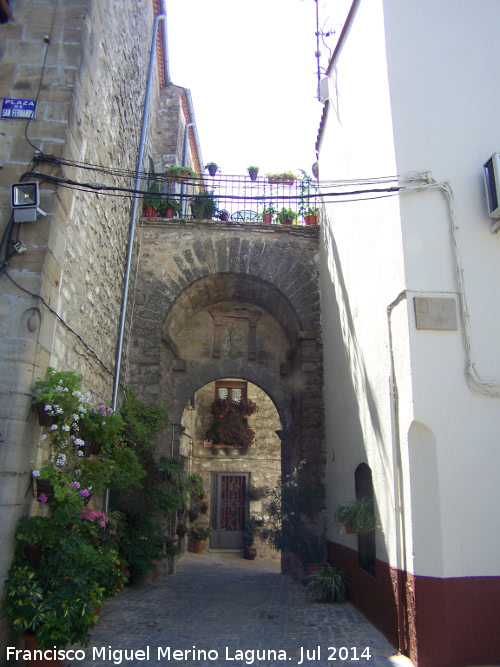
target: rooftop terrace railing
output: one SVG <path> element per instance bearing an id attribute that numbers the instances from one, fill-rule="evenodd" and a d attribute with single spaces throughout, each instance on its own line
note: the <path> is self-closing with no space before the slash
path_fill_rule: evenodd
<path id="1" fill-rule="evenodd" d="M 156 199 L 156 214 L 145 210 L 146 217 L 176 217 L 184 219 L 190 219 L 237 222 L 306 225 L 314 225 L 318 223 L 320 206 L 320 193 L 316 182 L 303 171 L 302 176 L 280 180 L 267 177 L 253 179 L 245 175 L 222 175 L 181 178 L 170 178 L 166 176 L 156 176 L 148 181 L 148 189 L 158 190 L 152 198 L 144 197 L 145 208 L 150 199 Z"/>

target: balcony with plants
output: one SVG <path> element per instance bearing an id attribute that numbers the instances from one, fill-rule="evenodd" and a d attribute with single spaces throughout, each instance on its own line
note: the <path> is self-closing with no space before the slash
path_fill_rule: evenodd
<path id="1" fill-rule="evenodd" d="M 318 184 L 302 169 L 299 175 L 289 172 L 258 176 L 258 167 L 250 166 L 246 175 L 224 175 L 215 163 L 209 163 L 206 167 L 210 175 L 201 175 L 185 167 L 171 167 L 163 174 L 151 174 L 147 177 L 143 194 L 143 217 L 235 223 L 267 224 L 297 226 L 317 226 L 320 220 L 321 198 Z"/>

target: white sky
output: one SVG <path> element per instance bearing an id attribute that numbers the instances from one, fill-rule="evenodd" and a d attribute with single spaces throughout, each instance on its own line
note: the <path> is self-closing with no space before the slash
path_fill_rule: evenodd
<path id="1" fill-rule="evenodd" d="M 191 90 L 196 121 L 204 163 L 214 161 L 220 166 L 222 174 L 244 174 L 249 165 L 259 166 L 259 173 L 306 170 L 308 174 L 316 158 L 314 148 L 323 106 L 316 98 L 316 6 L 313 0 L 167 0 L 167 10 L 170 72 L 172 83 Z"/>

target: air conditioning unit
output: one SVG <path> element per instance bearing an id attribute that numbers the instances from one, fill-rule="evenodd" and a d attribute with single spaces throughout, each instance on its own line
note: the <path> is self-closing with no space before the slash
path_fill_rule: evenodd
<path id="1" fill-rule="evenodd" d="M 483 166 L 489 216 L 498 220 L 500 219 L 500 154 L 495 152 Z M 497 231 L 500 227 L 500 222 L 492 223 L 492 231 Z"/>

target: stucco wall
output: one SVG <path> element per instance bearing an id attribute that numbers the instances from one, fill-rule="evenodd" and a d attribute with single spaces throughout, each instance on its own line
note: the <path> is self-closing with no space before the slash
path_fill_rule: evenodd
<path id="1" fill-rule="evenodd" d="M 387 307 L 404 287 L 398 199 L 383 196 L 371 201 L 369 193 L 356 201 L 327 205 L 327 218 L 322 228 L 321 263 L 322 320 L 324 336 L 325 396 L 328 450 L 327 461 L 328 539 L 357 549 L 355 536 L 342 535 L 332 519 L 336 506 L 355 499 L 354 471 L 361 462 L 366 462 L 372 470 L 377 514 L 380 525 L 377 531 L 377 557 L 396 565 L 394 502 L 394 462 L 392 450 L 390 400 L 388 379 L 391 372 L 388 345 Z M 383 31 L 383 16 L 380 3 L 362 3 L 336 70 L 336 107 L 331 107 L 320 155 L 321 180 L 370 178 L 395 175 L 395 158 L 392 146 L 392 128 Z M 366 31 L 370 34 L 369 58 L 359 57 L 359 53 L 368 53 L 365 41 Z M 374 183 L 362 187 L 376 189 L 384 186 Z"/>
<path id="2" fill-rule="evenodd" d="M 413 380 L 414 419 L 428 427 L 436 441 L 432 459 L 437 467 L 442 535 L 442 566 L 429 560 L 423 534 L 415 562 L 416 572 L 442 576 L 500 575 L 496 554 L 500 547 L 500 536 L 487 528 L 495 521 L 498 490 L 496 470 L 500 462 L 497 443 L 500 424 L 499 398 L 478 395 L 487 388 L 465 382 L 465 370 L 468 362 L 464 349 L 464 337 L 468 337 L 475 372 L 486 382 L 493 382 L 491 393 L 500 391 L 500 356 L 493 332 L 498 327 L 500 292 L 498 260 L 500 234 L 491 235 L 481 166 L 500 146 L 500 136 L 495 109 L 500 76 L 489 46 L 494 43 L 500 8 L 491 0 L 478 4 L 471 0 L 461 3 L 459 11 L 451 0 L 437 5 L 427 2 L 417 8 L 410 2 L 385 2 L 388 61 L 398 173 L 414 170 L 430 171 L 436 181 L 448 181 L 454 193 L 454 218 L 442 190 L 426 192 L 400 198 L 407 286 L 426 295 L 438 292 L 457 294 L 458 332 L 416 331 L 412 299 L 408 299 Z M 417 477 L 412 477 L 412 494 L 417 512 L 426 495 Z M 418 64 L 412 58 L 425 30 L 425 49 Z M 408 443 L 410 457 L 420 457 L 419 440 Z M 469 318 L 461 319 L 461 305 L 467 308 Z M 456 247 L 450 230 L 456 224 Z M 457 270 L 461 274 L 463 285 L 457 284 Z M 468 319 L 468 332 L 463 328 Z"/>

